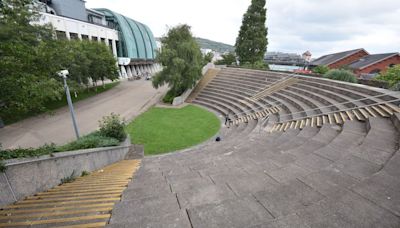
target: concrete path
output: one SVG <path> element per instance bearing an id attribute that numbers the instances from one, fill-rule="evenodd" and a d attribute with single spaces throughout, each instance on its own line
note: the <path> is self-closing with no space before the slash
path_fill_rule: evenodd
<path id="1" fill-rule="evenodd" d="M 108 115 L 113 112 L 121 115 L 126 120 L 130 120 L 158 101 L 161 96 L 167 91 L 166 86 L 157 90 L 153 88 L 150 81 L 140 80 L 135 81 L 123 81 L 116 87 L 106 92 L 74 104 L 80 134 L 83 135 L 92 132 L 98 128 L 98 122 L 104 116 Z M 0 142 L 4 148 L 31 147 L 36 147 L 48 143 L 62 144 L 71 141 L 75 139 L 71 117 L 67 106 L 58 110 L 52 115 L 41 115 L 27 119 L 0 129 Z"/>

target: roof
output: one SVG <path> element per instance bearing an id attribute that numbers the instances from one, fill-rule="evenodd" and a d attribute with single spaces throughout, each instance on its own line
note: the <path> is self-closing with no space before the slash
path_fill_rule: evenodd
<path id="1" fill-rule="evenodd" d="M 310 51 L 306 51 L 306 52 L 301 55 L 310 56 L 312 55 L 310 52 Z"/>
<path id="2" fill-rule="evenodd" d="M 398 53 L 386 53 L 382 54 L 377 54 L 365 56 L 356 61 L 349 65 L 350 68 L 355 69 L 362 69 L 374 64 L 382 61 L 390 57 L 395 56 L 400 54 Z"/>
<path id="3" fill-rule="evenodd" d="M 139 22 L 118 13 L 112 11 L 108 9 L 94 9 L 105 14 L 108 21 L 111 17 L 116 24 L 118 24 L 117 28 L 119 32 L 119 38 L 121 42 L 123 50 L 123 56 L 117 56 L 120 57 L 127 57 L 133 59 L 154 60 L 156 56 L 156 52 L 157 46 L 153 34 L 149 28 L 149 27 Z"/>
<path id="4" fill-rule="evenodd" d="M 336 53 L 325 55 L 313 61 L 312 61 L 310 65 L 317 65 L 315 66 L 322 65 L 329 65 L 338 61 L 342 59 L 357 53 L 361 51 L 365 51 L 367 53 L 364 49 L 360 48 L 362 49 L 355 49 L 353 50 Z"/>

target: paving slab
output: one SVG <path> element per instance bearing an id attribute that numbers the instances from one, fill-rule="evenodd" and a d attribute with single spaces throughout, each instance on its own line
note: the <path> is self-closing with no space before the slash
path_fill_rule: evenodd
<path id="1" fill-rule="evenodd" d="M 364 159 L 357 157 L 353 155 L 350 155 L 338 161 L 333 164 L 332 165 L 333 168 L 340 170 L 353 177 L 361 180 L 362 179 L 372 176 L 374 173 L 378 172 L 381 168 L 382 167 L 378 165 L 370 162 Z"/>
<path id="2" fill-rule="evenodd" d="M 261 224 L 249 227 L 252 228 L 311 228 L 296 214 L 292 214 L 290 215 L 284 216 L 274 220 L 270 222 L 266 222 L 265 224 Z"/>
<path id="3" fill-rule="evenodd" d="M 232 199 L 237 198 L 232 190 L 228 188 L 228 186 L 224 184 L 219 184 L 217 185 L 213 184 L 194 189 L 190 189 L 190 190 L 178 193 L 177 195 L 179 202 L 181 208 L 192 208 L 196 206 L 205 205 L 203 204 L 219 203 L 223 201 L 228 199 Z"/>
<path id="4" fill-rule="evenodd" d="M 258 201 L 269 211 L 270 211 L 275 218 L 288 215 L 296 212 L 297 211 L 302 210 L 324 198 L 325 197 L 310 187 L 306 185 L 298 180 L 294 180 L 285 185 L 279 187 L 273 190 L 269 191 L 264 191 L 258 192 L 254 194 Z"/>
<path id="5" fill-rule="evenodd" d="M 281 183 L 286 183 L 301 177 L 304 176 L 305 176 L 312 172 L 311 170 L 304 168 L 301 167 L 295 164 L 292 164 L 280 169 L 272 171 L 268 173 L 267 174 L 274 179 Z"/>
<path id="6" fill-rule="evenodd" d="M 178 202 L 175 194 L 171 194 L 166 196 L 159 196 L 133 200 L 126 199 L 117 204 L 113 209 L 111 218 L 110 223 L 125 223 L 136 222 L 143 217 L 148 217 L 152 218 L 161 217 L 166 214 L 176 211 L 180 210 Z"/>
<path id="7" fill-rule="evenodd" d="M 188 191 L 200 188 L 204 186 L 208 186 L 209 184 L 213 184 L 211 179 L 208 177 L 196 177 L 192 178 L 180 179 L 175 181 L 169 182 L 171 186 L 172 192 L 176 193 Z"/>
<path id="8" fill-rule="evenodd" d="M 365 180 L 354 187 L 353 190 L 368 199 L 384 208 L 385 208 L 400 217 L 400 180 L 390 175 L 383 171 L 378 173 L 370 178 Z"/>
<path id="9" fill-rule="evenodd" d="M 187 215 L 186 210 L 181 210 L 173 212 L 162 214 L 158 216 L 153 217 L 145 216 L 137 217 L 133 217 L 128 220 L 117 220 L 112 218 L 110 224 L 105 227 L 116 228 L 140 228 L 144 227 L 148 228 L 152 227 L 157 228 L 191 228 L 191 225 Z"/>
<path id="10" fill-rule="evenodd" d="M 342 189 L 350 189 L 360 181 L 356 179 L 345 173 L 340 170 L 332 168 L 327 168 L 317 172 L 310 173 L 309 175 L 299 178 L 300 180 L 320 193 L 326 196 L 338 191 Z"/>
<path id="11" fill-rule="evenodd" d="M 399 227 L 400 223 L 400 219 L 391 213 L 356 194 L 349 191 L 337 191 L 332 197 L 326 198 L 298 212 L 297 213 L 302 220 L 311 227 L 335 227 L 339 228 L 348 227 L 393 227 L 391 228 Z"/>
<path id="12" fill-rule="evenodd" d="M 274 219 L 265 208 L 252 197 L 245 197 L 243 198 L 229 200 L 222 202 L 218 204 L 212 204 L 204 205 L 188 209 L 188 212 L 193 228 L 217 228 L 222 227 L 241 228 L 259 224 Z"/>

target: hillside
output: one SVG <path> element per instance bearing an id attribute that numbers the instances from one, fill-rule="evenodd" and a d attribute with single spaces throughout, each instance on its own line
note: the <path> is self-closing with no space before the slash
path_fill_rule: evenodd
<path id="1" fill-rule="evenodd" d="M 202 49 L 211 49 L 218 52 L 222 53 L 227 52 L 234 52 L 234 46 L 227 44 L 210 40 L 202 38 L 198 38 L 197 36 L 196 40 Z M 160 38 L 156 38 L 156 40 L 160 41 Z"/>
<path id="2" fill-rule="evenodd" d="M 222 53 L 227 52 L 234 52 L 234 46 L 227 44 L 210 40 L 201 38 L 196 38 L 196 42 L 197 41 L 201 48 L 206 49 L 211 49 Z"/>

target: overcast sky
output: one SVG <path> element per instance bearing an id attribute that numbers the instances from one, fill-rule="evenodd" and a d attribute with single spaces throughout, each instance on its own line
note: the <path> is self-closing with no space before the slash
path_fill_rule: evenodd
<path id="1" fill-rule="evenodd" d="M 267 26 L 269 30 L 269 40 L 268 51 L 278 51 L 296 53 L 300 54 L 309 49 L 315 58 L 328 53 L 360 48 L 364 48 L 371 53 L 400 52 L 400 0 L 267 0 Z M 108 8 L 148 25 L 156 37 L 164 35 L 169 27 L 184 23 L 190 25 L 195 36 L 222 42 L 234 45 L 241 23 L 242 17 L 252 0 L 140 0 L 136 1 L 130 0 L 87 0 L 86 7 L 91 8 Z"/>

